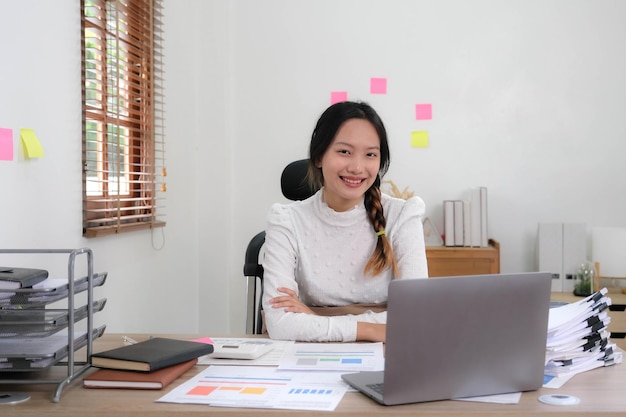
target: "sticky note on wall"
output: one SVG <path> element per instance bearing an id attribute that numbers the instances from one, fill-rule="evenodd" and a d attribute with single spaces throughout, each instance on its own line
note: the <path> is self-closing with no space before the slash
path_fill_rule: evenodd
<path id="1" fill-rule="evenodd" d="M 387 79 L 385 78 L 377 78 L 373 77 L 370 81 L 370 93 L 373 94 L 386 94 L 387 92 Z"/>
<path id="2" fill-rule="evenodd" d="M 331 105 L 336 103 L 341 102 L 347 101 L 348 97 L 348 96 L 347 92 L 343 91 L 335 91 L 331 92 Z"/>
<path id="3" fill-rule="evenodd" d="M 32 129 L 23 128 L 19 130 L 22 142 L 24 149 L 24 153 L 26 158 L 43 158 L 44 154 L 43 149 L 40 142 L 35 133 Z"/>
<path id="4" fill-rule="evenodd" d="M 13 137 L 13 133 L 12 129 L 6 128 L 0 128 L 0 160 L 10 161 L 14 159 Z"/>
<path id="5" fill-rule="evenodd" d="M 429 142 L 428 133 L 427 131 L 414 131 L 412 132 L 411 133 L 411 147 L 418 148 L 425 148 L 429 146 Z"/>
<path id="6" fill-rule="evenodd" d="M 431 120 L 432 118 L 432 105 L 430 104 L 416 104 L 415 109 L 416 120 Z"/>

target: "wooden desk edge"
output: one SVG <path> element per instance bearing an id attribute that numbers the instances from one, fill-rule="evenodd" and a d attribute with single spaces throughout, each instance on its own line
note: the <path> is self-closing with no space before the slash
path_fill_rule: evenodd
<path id="1" fill-rule="evenodd" d="M 487 416 L 491 415 L 524 416 L 565 415 L 582 412 L 586 415 L 625 415 L 626 405 L 622 400 L 622 388 L 626 382 L 626 367 L 620 364 L 613 366 L 594 370 L 574 377 L 560 389 L 545 389 L 523 393 L 519 404 L 511 405 L 457 401 L 443 401 L 386 407 L 379 405 L 359 393 L 348 392 L 332 415 L 351 417 L 384 416 Z M 0 388 L 3 391 L 28 391 L 32 397 L 28 402 L 9 406 L 0 406 L 3 417 L 38 417 L 42 415 L 63 417 L 138 416 L 196 416 L 200 413 L 221 416 L 272 416 L 276 415 L 295 416 L 318 416 L 320 411 L 259 409 L 249 408 L 225 408 L 186 404 L 157 403 L 156 400 L 172 389 L 195 375 L 203 368 L 198 364 L 165 389 L 156 391 L 149 390 L 83 389 L 79 380 L 66 387 L 59 403 L 51 402 L 53 388 L 49 385 L 18 385 Z M 537 399 L 541 394 L 572 394 L 582 399 L 580 405 L 559 407 L 542 404 Z M 95 352 L 122 345 L 122 334 L 106 334 L 95 342 Z M 196 339 L 202 335 L 161 335 L 159 336 L 183 339 Z M 134 334 L 128 335 L 136 340 L 145 340 L 149 335 Z"/>

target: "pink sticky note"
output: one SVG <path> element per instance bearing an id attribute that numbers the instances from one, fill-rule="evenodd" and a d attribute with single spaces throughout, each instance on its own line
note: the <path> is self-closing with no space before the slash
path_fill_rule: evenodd
<path id="1" fill-rule="evenodd" d="M 370 83 L 370 90 L 371 94 L 386 94 L 387 92 L 387 79 L 385 78 L 371 78 Z"/>
<path id="2" fill-rule="evenodd" d="M 331 105 L 336 103 L 341 102 L 347 101 L 348 94 L 344 91 L 335 91 L 331 92 Z"/>
<path id="3" fill-rule="evenodd" d="M 13 160 L 14 156 L 13 141 L 13 133 L 12 129 L 4 128 L 0 128 L 0 160 L 9 160 L 7 161 Z"/>
<path id="4" fill-rule="evenodd" d="M 416 104 L 415 109 L 416 113 L 416 120 L 431 120 L 432 118 L 432 105 L 430 104 Z"/>
<path id="5" fill-rule="evenodd" d="M 215 344 L 214 343 L 210 337 L 204 337 L 200 338 L 191 340 L 198 343 L 213 344 Z"/>

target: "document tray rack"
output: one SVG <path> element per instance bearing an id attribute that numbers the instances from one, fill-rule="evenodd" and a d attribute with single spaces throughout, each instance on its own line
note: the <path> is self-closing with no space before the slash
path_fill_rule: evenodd
<path id="1" fill-rule="evenodd" d="M 104 333 L 105 325 L 95 327 L 94 314 L 104 308 L 107 299 L 94 300 L 94 288 L 104 285 L 108 273 L 93 273 L 93 252 L 87 248 L 76 249 L 36 249 L 32 250 L 12 249 L 0 249 L 0 264 L 12 266 L 19 261 L 18 255 L 28 254 L 30 259 L 36 259 L 39 264 L 43 255 L 67 255 L 67 275 L 60 278 L 50 276 L 45 280 L 28 288 L 10 289 L 0 289 L 0 384 L 57 384 L 51 401 L 59 402 L 62 389 L 81 375 L 91 366 L 89 360 L 92 354 L 93 341 Z M 77 276 L 77 258 L 87 271 Z M 76 355 L 80 349 L 80 361 Z"/>

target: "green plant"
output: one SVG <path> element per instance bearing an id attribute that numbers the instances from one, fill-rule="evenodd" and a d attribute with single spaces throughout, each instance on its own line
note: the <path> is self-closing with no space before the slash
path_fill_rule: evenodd
<path id="1" fill-rule="evenodd" d="M 582 264 L 578 269 L 576 275 L 576 281 L 574 289 L 574 294 L 580 296 L 586 296 L 590 295 L 593 291 L 593 285 L 596 272 L 594 264 L 588 261 Z"/>

